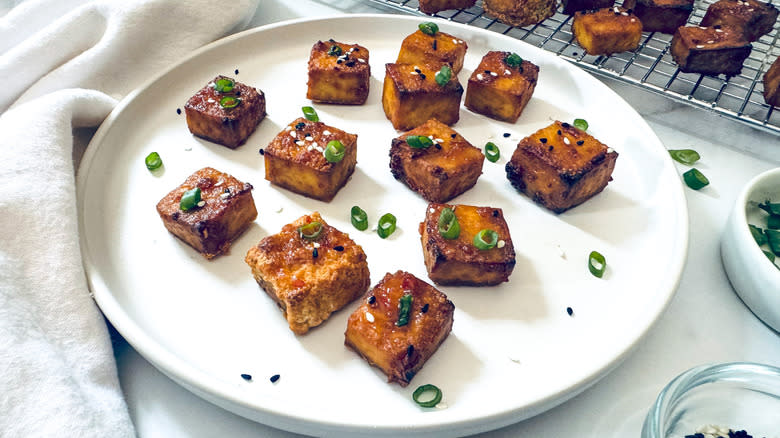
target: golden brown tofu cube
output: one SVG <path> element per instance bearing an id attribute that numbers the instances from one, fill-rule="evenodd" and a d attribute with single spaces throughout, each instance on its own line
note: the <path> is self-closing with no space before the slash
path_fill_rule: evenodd
<path id="1" fill-rule="evenodd" d="M 483 0 L 483 8 L 489 14 L 495 17 L 502 22 L 513 26 L 520 27 L 538 23 L 554 15 L 557 5 L 556 0 Z"/>
<path id="2" fill-rule="evenodd" d="M 473 187 L 481 174 L 484 156 L 480 150 L 472 145 L 457 132 L 436 120 L 432 119 L 420 126 L 392 140 L 390 155 L 390 166 L 393 176 L 430 202 L 445 202 Z M 410 136 L 420 136 L 431 142 L 429 146 L 420 148 L 410 146 L 408 140 Z"/>
<path id="3" fill-rule="evenodd" d="M 187 101 L 185 105 L 186 122 L 191 133 L 199 137 L 221 144 L 230 148 L 235 148 L 244 143 L 253 132 L 266 114 L 266 107 L 265 96 L 263 92 L 224 76 L 218 76 L 210 82 Z"/>
<path id="4" fill-rule="evenodd" d="M 506 167 L 507 177 L 513 186 L 519 191 L 524 193 L 538 203 L 554 212 L 559 213 L 578 205 L 602 191 L 611 179 L 618 153 L 585 132 L 567 123 L 558 121 L 521 140 Z"/>
<path id="5" fill-rule="evenodd" d="M 678 27 L 685 25 L 693 9 L 694 4 L 694 0 L 624 0 L 623 7 L 629 9 L 633 9 L 634 14 L 639 18 L 642 23 L 643 31 L 648 32 L 660 32 L 669 34 L 673 34 Z"/>
<path id="6" fill-rule="evenodd" d="M 386 64 L 386 73 L 384 81 L 382 101 L 384 111 L 386 116 L 391 122 L 396 130 L 408 130 L 418 126 L 430 119 L 435 118 L 448 125 L 455 124 L 459 119 L 460 102 L 463 92 L 463 88 L 454 73 L 445 85 L 439 85 L 434 78 L 438 70 L 433 70 L 425 65 L 399 64 Z"/>
<path id="7" fill-rule="evenodd" d="M 312 47 L 308 64 L 308 85 L 307 98 L 315 102 L 359 105 L 366 101 L 369 91 L 370 68 L 369 63 L 369 51 L 365 47 L 355 44 L 348 44 L 337 42 L 331 39 L 327 42 L 319 41 Z"/>
<path id="8" fill-rule="evenodd" d="M 694 27 L 679 27 L 672 39 L 670 51 L 674 60 L 678 65 L 681 71 L 688 73 L 699 73 L 707 75 L 714 75 L 723 74 L 727 76 L 738 75 L 741 71 L 744 60 L 749 56 L 752 46 L 744 37 L 741 30 L 730 26 Z"/>
<path id="9" fill-rule="evenodd" d="M 494 285 L 507 281 L 515 266 L 515 253 L 508 227 L 500 208 L 439 204 L 431 203 L 428 207 L 424 222 L 420 223 L 419 229 L 426 267 L 430 279 L 438 285 L 470 285 L 477 286 Z M 496 247 L 488 249 L 480 249 L 474 245 L 474 238 L 480 231 L 485 229 L 495 231 L 497 235 Z M 445 234 L 449 230 L 447 225 L 440 228 L 439 224 L 441 213 L 444 208 L 449 208 L 455 215 L 460 231 L 457 237 Z"/>
<path id="10" fill-rule="evenodd" d="M 766 103 L 776 107 L 780 107 L 780 57 L 778 57 L 763 77 L 763 95 Z"/>
<path id="11" fill-rule="evenodd" d="M 614 3 L 614 0 L 562 0 L 562 11 L 564 14 L 573 15 L 576 11 L 580 11 L 613 7 Z"/>
<path id="12" fill-rule="evenodd" d="M 538 78 L 539 68 L 529 61 L 523 60 L 521 64 L 512 66 L 506 63 L 506 59 L 512 53 L 499 51 L 490 51 L 485 55 L 477 68 L 472 74 L 468 81 L 465 102 L 465 106 L 472 111 L 495 119 L 512 123 L 516 122 L 533 94 Z"/>
<path id="13" fill-rule="evenodd" d="M 400 270 L 393 274 L 387 273 L 383 279 L 375 286 L 369 292 L 349 318 L 345 335 L 345 345 L 352 349 L 372 365 L 378 367 L 387 377 L 389 383 L 396 382 L 403 387 L 407 386 L 415 375 L 435 352 L 451 331 L 453 322 L 454 306 L 445 294 L 411 274 Z"/>
<path id="14" fill-rule="evenodd" d="M 773 5 L 754 0 L 719 0 L 709 6 L 701 22 L 700 26 L 711 27 L 716 25 L 725 26 L 732 26 L 742 30 L 746 40 L 750 42 L 758 40 L 761 36 L 771 32 L 778 17 L 778 9 Z"/>
<path id="15" fill-rule="evenodd" d="M 227 252 L 232 242 L 247 229 L 257 216 L 257 212 L 251 192 L 252 185 L 241 181 L 230 175 L 208 167 L 197 171 L 188 177 L 183 183 L 160 200 L 156 208 L 167 230 L 188 244 L 208 259 Z M 183 193 L 193 189 L 200 189 L 200 203 L 186 211 L 182 210 L 180 203 Z"/>
<path id="16" fill-rule="evenodd" d="M 434 14 L 443 10 L 462 9 L 466 9 L 474 6 L 476 0 L 419 0 L 419 10 L 427 14 Z"/>
<path id="17" fill-rule="evenodd" d="M 308 197 L 329 202 L 345 184 L 354 171 L 356 165 L 357 147 L 357 136 L 319 122 L 310 121 L 304 118 L 298 118 L 284 128 L 263 151 L 265 164 L 265 178 L 274 184 Z M 344 158 L 337 162 L 329 162 L 323 153 L 330 141 L 339 141 L 344 148 Z"/>
<path id="18" fill-rule="evenodd" d="M 303 216 L 292 223 L 284 226 L 278 234 L 266 237 L 248 251 L 244 261 L 250 266 L 255 280 L 279 306 L 292 331 L 299 336 L 328 319 L 330 315 L 364 294 L 370 283 L 369 271 L 365 253 L 348 235 L 327 224 L 318 213 Z"/>
<path id="19" fill-rule="evenodd" d="M 642 22 L 632 13 L 625 9 L 618 6 L 596 10 L 581 11 L 575 12 L 572 24 L 572 31 L 579 45 L 583 47 L 589 55 L 608 55 L 621 52 L 634 50 L 638 47 L 642 32 Z"/>
<path id="20" fill-rule="evenodd" d="M 455 76 L 462 68 L 467 47 L 466 42 L 452 35 L 438 31 L 431 35 L 424 33 L 419 29 L 403 40 L 396 63 L 398 64 L 427 65 L 431 70 L 438 71 L 443 64 L 449 64 Z"/>

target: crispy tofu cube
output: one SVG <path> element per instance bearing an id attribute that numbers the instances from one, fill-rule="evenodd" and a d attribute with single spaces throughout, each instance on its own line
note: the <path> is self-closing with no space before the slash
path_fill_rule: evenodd
<path id="1" fill-rule="evenodd" d="M 780 57 L 778 57 L 763 77 L 763 95 L 766 103 L 776 107 L 780 107 Z"/>
<path id="2" fill-rule="evenodd" d="M 266 114 L 266 107 L 265 96 L 262 91 L 220 75 L 215 78 L 188 100 L 185 105 L 186 122 L 191 133 L 195 135 L 231 148 L 235 148 L 243 144 L 254 131 Z M 233 84 L 217 92 L 218 85 L 226 80 Z"/>
<path id="3" fill-rule="evenodd" d="M 428 207 L 424 222 L 420 223 L 419 229 L 426 267 L 430 279 L 438 285 L 469 285 L 476 286 L 495 285 L 507 281 L 515 266 L 515 253 L 508 227 L 500 208 L 439 204 L 431 203 Z M 438 224 L 443 208 L 450 208 L 454 213 L 460 228 L 460 234 L 452 240 L 443 237 Z M 475 236 L 483 229 L 494 230 L 498 236 L 497 246 L 490 249 L 479 249 L 473 243 Z"/>
<path id="4" fill-rule="evenodd" d="M 520 27 L 538 23 L 554 15 L 557 5 L 556 0 L 483 0 L 483 8 L 489 14 L 495 17 L 502 22 L 513 26 Z"/>
<path id="5" fill-rule="evenodd" d="M 660 32 L 669 34 L 673 34 L 678 27 L 685 25 L 693 9 L 694 4 L 694 0 L 624 0 L 623 7 L 629 9 L 633 9 L 634 14 L 641 20 L 642 24 L 643 30 L 647 32 Z"/>
<path id="6" fill-rule="evenodd" d="M 247 252 L 245 262 L 250 266 L 253 276 L 260 286 L 279 306 L 292 331 L 300 336 L 327 320 L 329 316 L 365 293 L 370 283 L 369 271 L 365 253 L 348 235 L 327 224 L 318 213 L 303 216 L 292 223 L 284 226 L 279 233 L 264 238 Z M 321 230 L 317 236 L 309 239 L 306 235 L 316 234 L 300 228 L 308 225 Z"/>
<path id="7" fill-rule="evenodd" d="M 368 363 L 377 367 L 386 375 L 389 383 L 396 382 L 403 387 L 407 386 L 415 375 L 431 357 L 446 338 L 452 329 L 454 310 L 454 305 L 442 292 L 411 274 L 400 270 L 393 274 L 387 273 L 383 279 L 369 292 L 349 318 L 345 335 L 345 345 L 363 357 Z M 401 311 L 402 306 L 409 311 Z"/>
<path id="8" fill-rule="evenodd" d="M 507 177 L 513 186 L 519 191 L 524 193 L 538 203 L 554 212 L 559 213 L 578 205 L 602 191 L 610 180 L 618 156 L 616 152 L 585 132 L 567 123 L 557 121 L 521 140 L 506 167 Z"/>
<path id="9" fill-rule="evenodd" d="M 745 39 L 741 30 L 729 26 L 697 27 L 679 27 L 672 38 L 670 51 L 674 60 L 678 65 L 681 71 L 688 73 L 699 73 L 707 75 L 714 75 L 723 74 L 727 76 L 738 75 L 741 71 L 744 60 L 748 57 L 752 48 L 751 44 Z"/>
<path id="10" fill-rule="evenodd" d="M 754 0 L 719 0 L 709 6 L 701 22 L 700 26 L 711 27 L 716 25 L 725 26 L 732 26 L 742 30 L 746 40 L 750 42 L 757 41 L 761 36 L 771 32 L 778 17 L 778 9 L 773 5 Z"/>
<path id="11" fill-rule="evenodd" d="M 331 39 L 327 42 L 319 41 L 312 47 L 308 64 L 308 85 L 307 98 L 315 102 L 360 105 L 366 101 L 369 91 L 370 68 L 369 63 L 369 51 L 365 47 L 355 44 L 348 44 L 337 42 Z"/>
<path id="12" fill-rule="evenodd" d="M 197 171 L 188 177 L 184 182 L 161 199 L 156 207 L 166 229 L 202 254 L 208 260 L 228 251 L 232 242 L 245 231 L 258 215 L 251 192 L 252 185 L 241 181 L 230 175 L 207 167 Z M 201 190 L 201 204 L 186 211 L 181 210 L 180 203 L 183 193 L 196 188 Z"/>
<path id="13" fill-rule="evenodd" d="M 608 55 L 621 52 L 634 50 L 638 47 L 643 28 L 642 22 L 632 13 L 626 9 L 615 6 L 597 10 L 579 11 L 575 13 L 572 25 L 572 31 L 579 45 L 583 47 L 589 55 Z"/>
<path id="14" fill-rule="evenodd" d="M 435 119 L 431 119 L 424 124 L 392 140 L 390 155 L 390 166 L 393 176 L 430 202 L 446 202 L 474 186 L 482 171 L 484 156 L 480 150 L 472 145 L 458 133 Z M 415 148 L 410 146 L 406 139 L 411 136 L 423 136 L 432 139 L 433 144 L 426 148 Z"/>
<path id="15" fill-rule="evenodd" d="M 425 34 L 420 29 L 403 39 L 396 64 L 427 65 L 431 70 L 438 71 L 443 64 L 449 64 L 455 76 L 462 68 L 467 47 L 466 42 L 452 35 L 439 31 L 432 35 Z"/>
<path id="16" fill-rule="evenodd" d="M 523 60 L 520 66 L 510 66 L 504 61 L 511 52 L 490 51 L 482 59 L 479 65 L 468 80 L 465 102 L 465 106 L 472 111 L 495 119 L 512 123 L 516 122 L 533 94 L 538 78 L 539 68 L 529 61 Z"/>
<path id="17" fill-rule="evenodd" d="M 443 10 L 462 9 L 466 9 L 474 6 L 476 0 L 419 0 L 419 10 L 427 14 L 434 14 Z"/>
<path id="18" fill-rule="evenodd" d="M 298 118 L 288 125 L 278 134 L 264 150 L 265 178 L 274 184 L 308 197 L 329 202 L 345 184 L 354 171 L 357 160 L 357 136 L 319 122 L 313 122 L 303 118 Z M 332 163 L 325 158 L 324 151 L 330 141 L 338 141 L 344 146 L 345 152 L 342 161 Z"/>
<path id="19" fill-rule="evenodd" d="M 595 9 L 608 8 L 614 6 L 614 0 L 562 0 L 562 11 L 564 14 L 573 15 L 577 11 L 591 10 Z"/>
<path id="20" fill-rule="evenodd" d="M 454 125 L 459 119 L 460 102 L 463 92 L 463 88 L 454 73 L 445 85 L 439 85 L 434 78 L 438 70 L 433 70 L 425 65 L 399 64 L 386 64 L 386 75 L 384 80 L 382 102 L 385 115 L 391 122 L 396 130 L 408 130 L 418 126 L 430 119 L 435 118 L 447 125 Z"/>

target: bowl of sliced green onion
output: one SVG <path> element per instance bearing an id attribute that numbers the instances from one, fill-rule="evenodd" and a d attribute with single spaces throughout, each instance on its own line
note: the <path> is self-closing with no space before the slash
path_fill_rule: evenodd
<path id="1" fill-rule="evenodd" d="M 780 168 L 775 168 L 759 175 L 749 182 L 738 196 L 727 223 L 721 241 L 721 258 L 726 272 L 733 287 L 742 300 L 758 318 L 776 331 L 780 331 Z"/>

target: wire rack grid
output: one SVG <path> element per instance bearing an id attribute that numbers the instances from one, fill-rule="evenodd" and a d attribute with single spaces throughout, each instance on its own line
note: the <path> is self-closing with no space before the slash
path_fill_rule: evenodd
<path id="1" fill-rule="evenodd" d="M 593 73 L 622 81 L 690 105 L 711 111 L 723 116 L 771 133 L 780 134 L 780 108 L 774 108 L 764 102 L 762 77 L 780 53 L 780 31 L 776 22 L 773 31 L 752 43 L 753 48 L 739 75 L 727 78 L 722 75 L 716 77 L 681 72 L 669 53 L 672 35 L 655 32 L 644 32 L 638 48 L 633 51 L 604 56 L 589 55 L 576 43 L 571 30 L 571 17 L 560 12 L 536 25 L 519 28 L 505 24 L 486 14 L 482 7 L 482 0 L 478 0 L 472 8 L 438 12 L 435 16 L 456 22 L 470 25 L 507 35 L 553 53 Z M 373 3 L 382 5 L 405 13 L 425 16 L 418 8 L 418 0 L 368 0 Z M 707 8 L 714 0 L 697 0 L 688 23 L 695 25 L 700 22 Z"/>

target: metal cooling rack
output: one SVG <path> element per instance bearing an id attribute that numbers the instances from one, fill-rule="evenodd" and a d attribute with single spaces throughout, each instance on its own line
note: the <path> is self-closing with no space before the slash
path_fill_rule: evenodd
<path id="1" fill-rule="evenodd" d="M 690 105 L 712 111 L 720 115 L 775 134 L 780 134 L 780 108 L 775 109 L 764 103 L 762 77 L 780 53 L 778 22 L 771 33 L 752 43 L 752 52 L 744 64 L 741 74 L 730 78 L 708 76 L 680 72 L 669 52 L 672 35 L 645 31 L 639 46 L 635 51 L 603 56 L 587 55 L 575 42 L 571 29 L 572 17 L 558 12 L 553 16 L 536 25 L 520 28 L 509 26 L 486 14 L 482 8 L 482 0 L 478 0 L 475 6 L 467 9 L 442 11 L 434 16 L 493 31 L 513 37 L 555 54 L 593 73 L 626 82 Z M 382 5 L 405 13 L 426 16 L 418 10 L 418 0 L 368 0 L 373 3 Z M 699 24 L 708 6 L 716 0 L 697 0 L 689 20 L 689 24 Z"/>

